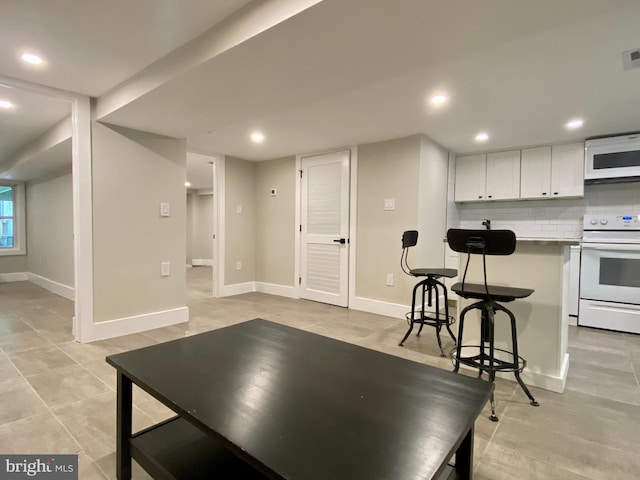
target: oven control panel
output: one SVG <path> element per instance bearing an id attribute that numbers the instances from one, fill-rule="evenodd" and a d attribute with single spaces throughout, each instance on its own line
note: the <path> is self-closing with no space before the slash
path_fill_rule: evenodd
<path id="1" fill-rule="evenodd" d="M 620 214 L 598 213 L 584 215 L 584 230 L 640 230 L 640 214 Z"/>

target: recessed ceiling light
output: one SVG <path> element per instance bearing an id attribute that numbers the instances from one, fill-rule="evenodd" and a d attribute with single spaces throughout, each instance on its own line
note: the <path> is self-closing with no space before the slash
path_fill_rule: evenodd
<path id="1" fill-rule="evenodd" d="M 252 132 L 250 136 L 251 140 L 255 143 L 262 143 L 265 139 L 265 135 L 260 132 Z"/>
<path id="2" fill-rule="evenodd" d="M 489 139 L 489 135 L 485 132 L 480 132 L 482 133 L 478 133 L 475 138 L 475 141 L 480 142 L 484 142 L 488 140 Z"/>
<path id="3" fill-rule="evenodd" d="M 6 100 L 0 100 L 0 108 L 7 109 L 9 109 L 13 107 L 13 105 L 10 101 Z"/>
<path id="4" fill-rule="evenodd" d="M 584 122 L 581 118 L 576 118 L 571 120 L 565 124 L 565 128 L 572 130 L 577 129 L 582 127 Z"/>
<path id="5" fill-rule="evenodd" d="M 191 185 L 191 183 L 187 181 L 184 183 L 185 187 L 190 187 Z"/>
<path id="6" fill-rule="evenodd" d="M 42 63 L 43 63 L 43 61 L 41 57 L 35 54 L 26 52 L 21 55 L 21 59 L 25 62 L 31 64 L 38 65 Z"/>
<path id="7" fill-rule="evenodd" d="M 444 104 L 448 101 L 448 96 L 445 94 L 437 94 L 431 97 L 431 104 L 435 106 L 441 106 Z"/>

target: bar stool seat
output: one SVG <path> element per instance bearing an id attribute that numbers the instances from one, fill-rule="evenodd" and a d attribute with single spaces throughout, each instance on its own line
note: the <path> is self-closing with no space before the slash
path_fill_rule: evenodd
<path id="1" fill-rule="evenodd" d="M 534 293 L 533 289 L 492 285 L 487 283 L 486 255 L 511 255 L 516 249 L 516 235 L 510 230 L 471 230 L 451 229 L 446 233 L 450 248 L 456 252 L 469 254 L 462 281 L 453 285 L 450 289 L 464 299 L 474 299 L 478 301 L 464 308 L 459 315 L 458 341 L 456 347 L 450 351 L 454 365 L 454 372 L 458 372 L 460 364 L 478 369 L 479 377 L 486 371 L 490 382 L 495 381 L 496 372 L 510 372 L 514 374 L 518 383 L 534 407 L 539 405 L 519 375 L 526 366 L 526 360 L 519 355 L 516 319 L 513 313 L 501 304 L 528 297 Z M 512 351 L 496 348 L 494 338 L 496 312 L 504 312 L 510 319 Z M 463 344 L 465 318 L 468 312 L 476 309 L 480 310 L 481 317 L 479 345 Z M 484 284 L 465 283 L 469 261 L 472 254 L 482 255 Z M 491 407 L 491 421 L 498 421 L 495 411 L 494 397 L 492 392 L 490 399 Z M 497 352 L 504 354 L 502 358 L 498 358 Z"/>
<path id="2" fill-rule="evenodd" d="M 509 302 L 530 296 L 535 291 L 531 289 L 512 287 L 488 285 L 488 293 L 490 298 L 496 301 L 503 302 Z M 462 297 L 467 299 L 471 298 L 482 299 L 487 298 L 487 290 L 484 284 L 471 284 L 458 282 L 451 287 L 452 291 Z"/>

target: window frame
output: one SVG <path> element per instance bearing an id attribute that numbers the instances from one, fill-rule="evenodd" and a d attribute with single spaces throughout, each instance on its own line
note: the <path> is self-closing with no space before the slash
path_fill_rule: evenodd
<path id="1" fill-rule="evenodd" d="M 0 185 L 12 186 L 13 192 L 13 199 L 14 203 L 13 208 L 14 230 L 14 246 L 10 248 L 0 248 L 0 256 L 23 255 L 27 254 L 25 203 L 25 183 L 12 181 L 0 180 Z"/>

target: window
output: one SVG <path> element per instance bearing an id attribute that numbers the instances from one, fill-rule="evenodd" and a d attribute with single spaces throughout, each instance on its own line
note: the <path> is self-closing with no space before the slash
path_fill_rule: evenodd
<path id="1" fill-rule="evenodd" d="M 0 185 L 0 248 L 14 248 L 14 227 L 15 223 L 14 208 L 14 187 L 12 186 Z"/>
<path id="2" fill-rule="evenodd" d="M 24 212 L 24 184 L 16 184 L 0 183 L 0 255 L 25 254 L 26 250 L 25 228 L 24 221 L 25 217 Z"/>

